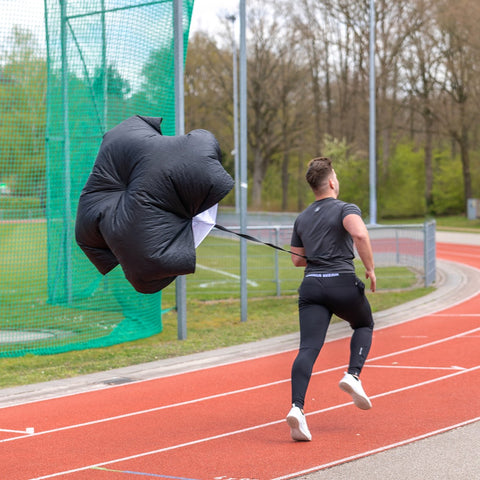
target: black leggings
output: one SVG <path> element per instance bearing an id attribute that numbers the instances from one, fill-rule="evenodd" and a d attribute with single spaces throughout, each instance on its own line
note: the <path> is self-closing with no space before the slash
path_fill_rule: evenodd
<path id="1" fill-rule="evenodd" d="M 292 367 L 291 377 L 292 395 L 292 403 L 301 408 L 304 406 L 305 396 L 315 362 L 324 343 L 328 327 L 333 314 L 349 322 L 353 330 L 350 345 L 350 355 L 348 373 L 359 375 L 365 362 L 371 346 L 374 323 L 369 302 L 364 293 L 365 287 L 364 283 L 353 274 L 333 277 L 305 277 L 300 287 L 299 294 L 300 348 Z"/>

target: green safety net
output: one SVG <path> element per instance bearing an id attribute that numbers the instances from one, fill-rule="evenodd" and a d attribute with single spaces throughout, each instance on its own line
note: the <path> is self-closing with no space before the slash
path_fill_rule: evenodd
<path id="1" fill-rule="evenodd" d="M 135 114 L 163 117 L 162 132 L 166 135 L 175 135 L 174 2 L 170 0 L 149 1 L 133 0 L 45 0 L 45 23 L 41 26 L 42 36 L 27 27 L 15 25 L 4 40 L 0 68 L 0 356 L 19 356 L 27 353 L 48 354 L 109 345 L 146 337 L 162 331 L 162 311 L 161 292 L 149 295 L 137 293 L 126 280 L 120 266 L 105 276 L 100 275 L 75 243 L 74 226 L 78 198 L 91 170 L 104 133 L 125 119 Z M 183 31 L 185 59 L 193 0 L 183 0 Z"/>

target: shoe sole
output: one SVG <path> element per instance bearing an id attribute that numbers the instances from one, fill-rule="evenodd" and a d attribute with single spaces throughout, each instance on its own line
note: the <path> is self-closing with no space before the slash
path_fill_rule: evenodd
<path id="1" fill-rule="evenodd" d="M 287 416 L 287 423 L 289 426 L 291 430 L 291 436 L 293 440 L 298 441 L 311 441 L 311 439 L 300 430 L 300 426 L 299 422 L 297 418 L 293 416 Z"/>
<path id="2" fill-rule="evenodd" d="M 369 410 L 372 406 L 372 405 L 369 399 L 358 394 L 357 394 L 349 384 L 345 382 L 340 382 L 339 386 L 343 391 L 347 393 L 351 396 L 356 407 L 363 410 Z"/>

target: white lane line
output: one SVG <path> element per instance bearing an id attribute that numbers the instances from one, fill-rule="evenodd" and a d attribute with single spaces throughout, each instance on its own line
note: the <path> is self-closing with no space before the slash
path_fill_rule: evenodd
<path id="1" fill-rule="evenodd" d="M 285 383 L 290 382 L 290 378 L 285 379 L 226 392 L 216 394 L 176 403 L 155 407 L 148 409 L 131 412 L 125 414 L 114 416 L 77 424 L 75 424 L 35 433 L 33 436 L 38 436 L 98 424 L 150 413 L 163 410 L 225 397 L 269 387 Z M 446 342 L 467 335 L 480 329 L 480 327 L 475 329 L 467 331 L 451 336 L 421 345 L 383 355 L 370 359 L 367 363 L 412 351 Z M 346 369 L 346 364 L 315 372 L 311 376 L 315 376 L 339 370 Z M 13 437 L 1 440 L 0 443 L 12 441 L 24 438 L 23 436 L 20 437 Z M 469 371 L 468 369 L 463 371 Z"/>
<path id="2" fill-rule="evenodd" d="M 480 327 L 478 327 L 473 329 L 453 335 L 454 336 L 447 337 L 413 347 L 408 348 L 403 350 L 386 354 L 367 360 L 367 363 L 378 360 L 401 354 L 417 350 L 431 346 L 437 345 L 445 342 L 469 335 L 476 332 L 480 331 Z"/>
<path id="3" fill-rule="evenodd" d="M 435 366 L 413 366 L 399 365 L 394 363 L 389 365 L 369 365 L 369 368 L 373 368 L 396 369 L 402 369 L 425 370 L 431 370 L 436 371 L 445 370 L 449 371 L 456 370 L 465 370 L 466 368 L 458 366 L 443 367 Z"/>
<path id="4" fill-rule="evenodd" d="M 23 436 L 27 435 L 31 435 L 34 431 L 34 428 L 32 427 L 28 427 L 24 430 L 20 430 L 4 429 L 0 428 L 0 432 L 11 433 L 16 433 L 23 434 Z M 20 438 L 24 438 L 22 437 L 17 437 Z"/>
<path id="5" fill-rule="evenodd" d="M 114 459 L 66 471 L 58 472 L 44 476 L 33 478 L 29 480 L 44 480 L 68 474 L 87 470 L 103 466 L 135 459 L 141 458 L 174 450 L 240 434 L 279 424 L 286 421 L 282 419 L 258 425 L 195 440 L 133 455 Z M 473 372 L 480 369 L 480 365 L 472 368 L 426 381 L 378 394 L 370 397 L 371 399 L 378 398 L 413 389 L 444 380 L 467 373 Z M 319 414 L 352 405 L 354 402 L 347 402 L 322 409 L 306 414 L 306 416 L 318 415 Z M 410 442 L 442 432 L 442 429 L 416 437 L 412 437 L 409 441 Z M 383 449 L 391 448 L 402 445 L 402 441 L 380 449 L 372 450 L 371 453 L 383 451 Z M 295 475 L 291 474 L 285 477 L 280 477 L 276 480 L 297 476 L 304 472 L 296 472 Z M 462 423 L 471 423 L 479 418 L 468 420 Z M 325 466 L 315 467 L 312 471 L 327 467 Z M 448 430 L 457 426 L 451 426 L 446 428 Z M 370 453 L 364 453 L 360 456 L 364 456 Z M 343 463 L 345 459 L 337 461 Z"/>
<path id="6" fill-rule="evenodd" d="M 333 462 L 328 463 L 292 473 L 281 477 L 277 477 L 272 480 L 285 480 L 321 470 L 348 462 L 366 457 L 374 454 L 379 453 L 420 440 L 424 439 L 461 427 L 480 421 L 480 417 L 476 417 L 457 424 L 446 427 L 417 436 L 409 438 L 399 442 L 394 443 L 375 449 L 371 450 L 355 455 L 336 460 Z"/>

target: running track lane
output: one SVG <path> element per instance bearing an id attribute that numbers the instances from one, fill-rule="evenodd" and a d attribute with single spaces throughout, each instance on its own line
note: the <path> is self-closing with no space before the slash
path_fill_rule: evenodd
<path id="1" fill-rule="evenodd" d="M 348 338 L 326 343 L 317 362 L 307 396 L 307 418 L 314 440 L 308 444 L 292 442 L 284 418 L 289 408 L 290 386 L 288 378 L 295 351 L 188 373 L 1 409 L 0 414 L 0 438 L 1 480 L 18 480 L 51 478 L 103 480 L 146 478 L 179 478 L 196 480 L 259 479 L 289 478 L 381 451 L 480 419 L 480 349 L 480 294 L 459 304 L 419 319 L 376 331 L 370 358 L 361 377 L 375 407 L 367 412 L 356 409 L 337 385 L 345 368 L 348 352 Z M 441 258 L 462 262 L 480 268 L 480 247 L 457 247 L 439 244 L 437 250 Z M 30 436 L 25 433 L 26 427 L 34 427 L 36 433 Z"/>

